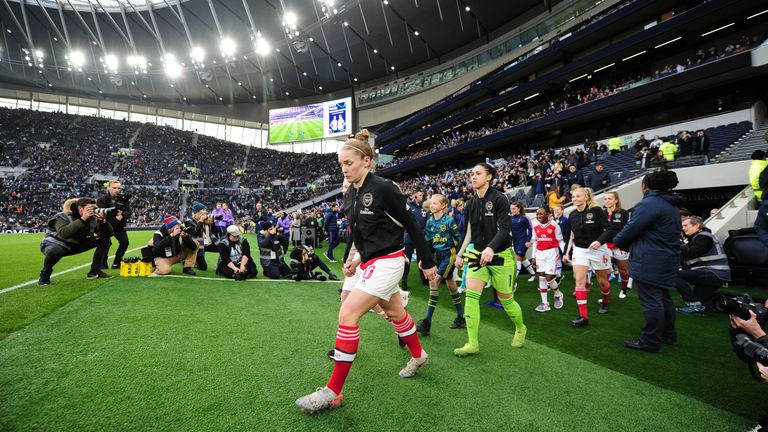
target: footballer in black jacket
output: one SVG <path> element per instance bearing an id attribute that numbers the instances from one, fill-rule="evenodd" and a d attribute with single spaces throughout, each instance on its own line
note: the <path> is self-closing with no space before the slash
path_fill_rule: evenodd
<path id="1" fill-rule="evenodd" d="M 379 305 L 410 352 L 411 358 L 399 373 L 400 378 L 408 378 L 414 376 L 419 368 L 428 363 L 428 355 L 421 347 L 413 320 L 402 304 L 398 285 L 407 258 L 403 251 L 403 228 L 407 229 L 411 237 L 415 241 L 421 269 L 430 281 L 436 276 L 437 270 L 430 254 L 423 232 L 406 208 L 406 198 L 393 183 L 370 173 L 375 157 L 372 146 L 368 143 L 369 131 L 363 130 L 343 145 L 339 153 L 339 161 L 344 177 L 351 185 L 345 196 L 345 212 L 350 224 L 350 232 L 343 270 L 347 277 L 358 275 L 359 279 L 341 306 L 334 355 L 334 369 L 326 386 L 296 400 L 296 404 L 302 411 L 315 412 L 338 406 L 343 398 L 342 389 L 357 352 L 359 343 L 359 319 L 375 306 Z M 353 242 L 359 254 L 349 256 L 349 248 Z"/>
<path id="2" fill-rule="evenodd" d="M 514 299 L 514 283 L 516 268 L 515 257 L 510 249 L 511 219 L 509 215 L 509 201 L 504 193 L 490 187 L 490 182 L 496 175 L 496 169 L 487 163 L 480 163 L 471 170 L 471 182 L 475 193 L 465 206 L 465 227 L 464 240 L 455 263 L 456 268 L 462 268 L 466 256 L 468 263 L 466 276 L 467 284 L 465 314 L 468 342 L 463 346 L 454 350 L 455 355 L 462 357 L 479 353 L 478 333 L 479 329 L 480 313 L 479 303 L 482 291 L 488 282 L 492 284 L 504 309 L 515 326 L 515 332 L 512 342 L 512 347 L 523 347 L 527 329 L 523 322 L 521 307 Z"/>

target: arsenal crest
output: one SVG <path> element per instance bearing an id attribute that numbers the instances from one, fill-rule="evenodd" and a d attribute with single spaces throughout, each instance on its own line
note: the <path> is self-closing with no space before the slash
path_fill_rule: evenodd
<path id="1" fill-rule="evenodd" d="M 487 203 L 486 201 L 485 207 L 487 211 L 492 211 L 493 209 L 493 202 L 489 201 Z"/>
<path id="2" fill-rule="evenodd" d="M 594 215 L 591 213 L 587 213 L 586 215 L 586 219 L 590 221 L 594 218 Z"/>
<path id="3" fill-rule="evenodd" d="M 371 193 L 364 193 L 362 201 L 364 206 L 366 207 L 370 207 L 373 202 L 373 197 Z"/>

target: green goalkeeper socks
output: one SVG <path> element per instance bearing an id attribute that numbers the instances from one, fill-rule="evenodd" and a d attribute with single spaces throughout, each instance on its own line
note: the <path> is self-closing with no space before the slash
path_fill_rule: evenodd
<path id="1" fill-rule="evenodd" d="M 480 300 L 481 294 L 475 291 L 467 290 L 465 295 L 466 303 L 464 313 L 465 318 L 469 345 L 478 346 L 478 338 L 480 319 Z"/>
<path id="2" fill-rule="evenodd" d="M 520 305 L 515 301 L 513 297 L 505 299 L 500 299 L 502 305 L 507 314 L 514 324 L 517 330 L 522 330 L 525 326 L 523 320 L 522 311 Z M 469 322 L 466 323 L 469 329 Z"/>

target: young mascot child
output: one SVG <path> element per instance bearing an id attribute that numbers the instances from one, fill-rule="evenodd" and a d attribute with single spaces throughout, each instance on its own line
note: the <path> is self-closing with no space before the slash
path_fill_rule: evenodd
<path id="1" fill-rule="evenodd" d="M 435 253 L 435 260 L 438 268 L 437 277 L 430 281 L 430 294 L 428 302 L 426 317 L 418 323 L 416 328 L 418 332 L 424 335 L 430 335 L 432 317 L 438 302 L 441 279 L 445 280 L 458 315 L 449 327 L 453 329 L 466 327 L 461 297 L 455 282 L 451 276 L 456 256 L 456 249 L 460 243 L 461 237 L 457 224 L 453 218 L 446 213 L 449 200 L 443 195 L 434 193 L 429 202 L 429 210 L 432 216 L 426 223 L 425 237 L 430 247 Z"/>
<path id="2" fill-rule="evenodd" d="M 536 212 L 536 221 L 533 226 L 533 233 L 531 239 L 532 247 L 534 251 L 534 258 L 539 279 L 539 290 L 542 302 L 535 310 L 539 312 L 546 312 L 550 310 L 548 298 L 548 290 L 552 289 L 554 293 L 554 307 L 560 310 L 563 306 L 563 295 L 560 291 L 556 279 L 560 257 L 560 252 L 565 246 L 561 230 L 558 224 L 550 218 L 549 208 L 541 206 Z"/>

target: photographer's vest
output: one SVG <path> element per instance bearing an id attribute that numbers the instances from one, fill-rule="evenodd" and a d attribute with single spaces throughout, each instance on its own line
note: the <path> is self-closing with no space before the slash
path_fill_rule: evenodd
<path id="1" fill-rule="evenodd" d="M 221 240 L 223 241 L 218 242 L 229 248 L 229 258 L 231 262 L 239 266 L 243 256 L 242 249 L 242 238 L 239 238 L 235 245 L 231 245 L 229 239 Z M 219 257 L 218 263 L 221 264 L 221 257 Z"/>
<path id="2" fill-rule="evenodd" d="M 64 220 L 68 224 L 74 222 L 70 215 L 62 212 L 56 214 L 53 218 L 49 220 L 47 225 L 48 231 L 41 244 L 41 251 L 46 244 L 56 244 L 68 250 L 80 244 L 83 239 L 83 236 L 78 235 L 72 238 L 64 238 L 59 236 L 55 229 L 55 222 L 58 220 Z M 84 225 L 86 227 L 89 233 L 84 238 L 95 236 L 90 229 L 90 221 Z"/>
<path id="3" fill-rule="evenodd" d="M 282 259 L 282 246 L 280 243 L 281 236 L 278 233 L 272 236 L 272 248 L 261 248 L 261 241 L 259 241 L 260 251 L 260 258 L 262 263 L 267 262 L 278 259 Z M 267 238 L 264 235 L 263 238 Z"/>
<path id="4" fill-rule="evenodd" d="M 727 257 L 719 240 L 708 231 L 701 231 L 690 238 L 691 244 L 697 236 L 705 236 L 712 239 L 712 246 L 708 252 L 703 256 L 684 261 L 685 266 L 692 270 L 704 270 L 712 272 L 720 279 L 724 281 L 731 281 L 730 269 Z"/>
<path id="5" fill-rule="evenodd" d="M 157 258 L 171 258 L 180 254 L 183 247 L 181 241 L 181 237 L 177 236 L 176 238 L 171 237 L 171 244 L 164 248 L 162 256 L 154 256 Z M 163 233 L 161 229 L 154 232 L 154 234 L 159 235 L 163 238 L 170 235 L 167 232 Z M 153 246 L 153 238 L 148 242 L 148 246 Z"/>

